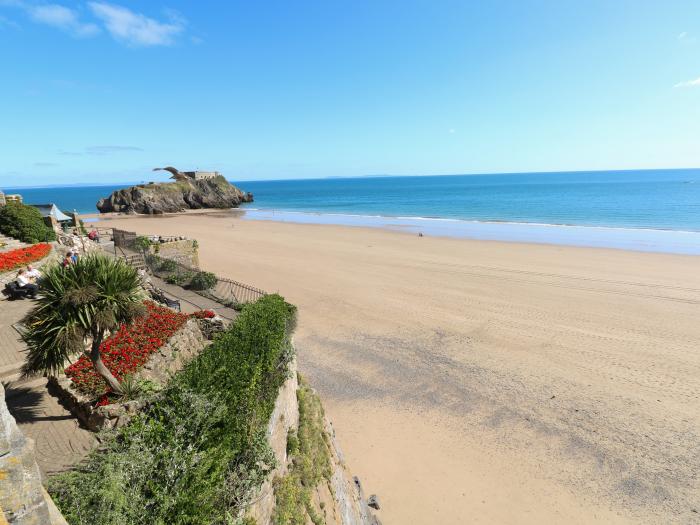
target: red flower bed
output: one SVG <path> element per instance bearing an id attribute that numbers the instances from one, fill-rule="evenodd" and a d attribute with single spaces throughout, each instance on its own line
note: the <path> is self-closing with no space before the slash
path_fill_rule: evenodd
<path id="1" fill-rule="evenodd" d="M 192 317 L 199 319 L 210 319 L 215 317 L 215 313 L 213 311 L 209 310 L 199 310 L 189 315 Z"/>
<path id="2" fill-rule="evenodd" d="M 41 243 L 30 246 L 9 251 L 10 252 L 0 253 L 0 272 L 8 271 L 42 259 L 48 255 L 51 250 L 50 244 L 45 243 Z"/>
<path id="3" fill-rule="evenodd" d="M 151 354 L 158 350 L 188 320 L 188 316 L 146 300 L 147 314 L 128 325 L 121 325 L 118 330 L 102 343 L 100 347 L 103 362 L 119 382 L 127 375 L 136 371 L 146 363 Z M 93 396 L 103 396 L 98 405 L 108 404 L 108 398 L 104 395 L 110 392 L 110 388 L 100 375 L 95 372 L 91 361 L 87 355 L 82 355 L 77 361 L 64 370 L 66 374 L 80 392 Z"/>

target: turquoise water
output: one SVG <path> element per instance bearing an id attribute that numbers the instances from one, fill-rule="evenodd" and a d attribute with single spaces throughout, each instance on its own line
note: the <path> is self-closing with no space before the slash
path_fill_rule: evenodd
<path id="1" fill-rule="evenodd" d="M 340 178 L 334 179 L 234 182 L 244 190 L 254 192 L 255 202 L 246 206 L 248 218 L 390 227 L 438 234 L 493 239 L 619 247 L 681 253 L 700 253 L 700 169 L 664 170 L 443 176 Z M 28 203 L 54 202 L 65 211 L 75 209 L 82 213 L 95 212 L 95 201 L 121 186 L 78 187 L 18 189 Z M 545 225 L 569 225 L 577 228 L 553 229 Z M 671 230 L 666 235 L 651 230 Z"/>
<path id="2" fill-rule="evenodd" d="M 242 186 L 255 194 L 255 208 L 295 211 L 400 217 L 446 218 L 467 220 L 515 222 L 548 224 L 685 230 L 700 231 L 700 169 L 664 171 L 548 173 L 415 177 L 391 177 L 262 182 L 249 182 Z"/>
<path id="3" fill-rule="evenodd" d="M 327 213 L 405 217 L 449 218 L 468 220 L 536 223 L 700 231 L 700 170 L 660 170 L 654 171 L 547 173 L 415 177 L 378 177 L 336 179 L 238 182 L 241 188 L 255 194 L 254 208 Z M 92 186 L 21 189 L 27 203 L 53 202 L 63 209 L 94 213 L 96 201 L 122 186 Z"/>

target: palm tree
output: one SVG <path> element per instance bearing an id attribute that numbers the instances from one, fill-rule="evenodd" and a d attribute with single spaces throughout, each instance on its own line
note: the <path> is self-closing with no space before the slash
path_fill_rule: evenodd
<path id="1" fill-rule="evenodd" d="M 120 384 L 101 359 L 100 346 L 108 332 L 115 330 L 121 323 L 127 323 L 144 313 L 143 296 L 137 271 L 122 260 L 95 254 L 84 256 L 74 264 L 66 266 L 54 265 L 46 270 L 39 282 L 40 293 L 36 306 L 25 316 L 24 323 L 27 328 L 23 338 L 30 348 L 22 371 L 25 376 L 41 373 L 54 375 L 61 371 L 70 358 L 81 352 L 86 352 L 86 342 L 90 341 L 90 358 L 97 374 L 101 375 L 114 392 L 122 393 Z"/>

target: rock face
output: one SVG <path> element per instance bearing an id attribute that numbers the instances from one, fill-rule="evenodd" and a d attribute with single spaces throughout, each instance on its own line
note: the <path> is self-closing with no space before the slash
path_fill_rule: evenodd
<path id="1" fill-rule="evenodd" d="M 4 387 L 0 383 L 0 523 L 8 523 L 12 525 L 56 525 L 66 523 L 61 516 L 53 514 L 55 507 L 43 488 L 41 476 L 34 454 L 34 444 L 32 440 L 25 438 L 18 428 L 14 419 L 6 408 Z"/>
<path id="2" fill-rule="evenodd" d="M 244 202 L 253 202 L 253 195 L 242 191 L 228 182 L 222 175 L 213 178 L 204 180 L 180 180 L 170 183 L 154 183 L 134 186 L 113 192 L 108 198 L 100 199 L 96 206 L 101 213 L 114 212 L 148 214 L 156 214 L 178 212 L 188 209 L 219 208 L 223 209 L 237 207 Z"/>

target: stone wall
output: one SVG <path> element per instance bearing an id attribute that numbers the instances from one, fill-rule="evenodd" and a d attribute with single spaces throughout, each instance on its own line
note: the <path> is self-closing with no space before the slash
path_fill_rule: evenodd
<path id="1" fill-rule="evenodd" d="M 278 465 L 265 482 L 255 503 L 247 511 L 247 515 L 255 518 L 257 525 L 271 525 L 275 504 L 275 496 L 272 487 L 272 480 L 285 475 L 288 471 L 287 438 L 290 429 L 297 430 L 299 425 L 299 411 L 297 397 L 298 382 L 296 360 L 289 365 L 291 375 L 280 389 L 273 412 L 268 424 L 267 435 L 268 441 L 275 455 Z M 326 514 L 334 525 L 380 525 L 379 521 L 371 512 L 365 499 L 359 479 L 350 475 L 344 463 L 343 456 L 337 443 L 332 425 L 326 417 L 324 423 L 331 447 L 331 460 L 333 473 L 331 479 L 333 509 Z"/>
<path id="2" fill-rule="evenodd" d="M 260 489 L 260 494 L 255 504 L 248 509 L 248 514 L 255 519 L 257 524 L 262 525 L 270 524 L 275 505 L 275 497 L 272 485 L 272 480 L 285 475 L 288 471 L 287 444 L 287 437 L 290 429 L 297 429 L 299 424 L 299 413 L 296 392 L 298 388 L 296 365 L 294 361 L 290 366 L 291 376 L 281 387 L 267 428 L 267 438 L 277 460 L 277 466 Z"/>
<path id="3" fill-rule="evenodd" d="M 102 429 L 117 428 L 126 424 L 131 418 L 135 414 L 145 406 L 145 400 L 134 400 L 122 403 L 116 403 L 96 408 L 92 407 L 92 400 L 72 388 L 72 382 L 65 375 L 49 378 L 48 386 L 50 393 L 59 398 L 68 409 L 89 429 L 93 431 L 98 431 Z M 200 322 L 207 322 L 190 318 L 183 327 L 174 334 L 158 351 L 151 355 L 148 361 L 135 376 L 140 379 L 147 379 L 161 385 L 165 384 L 171 375 L 182 369 L 186 363 L 199 354 L 208 343 L 200 328 Z"/>
<path id="4" fill-rule="evenodd" d="M 14 419 L 8 410 L 5 401 L 5 391 L 0 383 L 0 523 L 8 523 L 12 525 L 67 525 L 44 489 L 39 468 L 35 460 L 33 441 L 25 437 L 19 430 Z"/>
<path id="5" fill-rule="evenodd" d="M 350 474 L 345 464 L 343 455 L 336 439 L 335 432 L 330 422 L 326 417 L 325 424 L 325 430 L 330 439 L 332 473 L 331 483 L 338 521 L 342 525 L 379 525 L 379 521 L 373 514 L 369 507 L 359 478 Z"/>
<path id="6" fill-rule="evenodd" d="M 151 248 L 152 253 L 164 258 L 174 260 L 186 266 L 194 268 L 199 268 L 198 248 L 197 240 L 185 239 L 180 240 L 162 241 Z"/>

